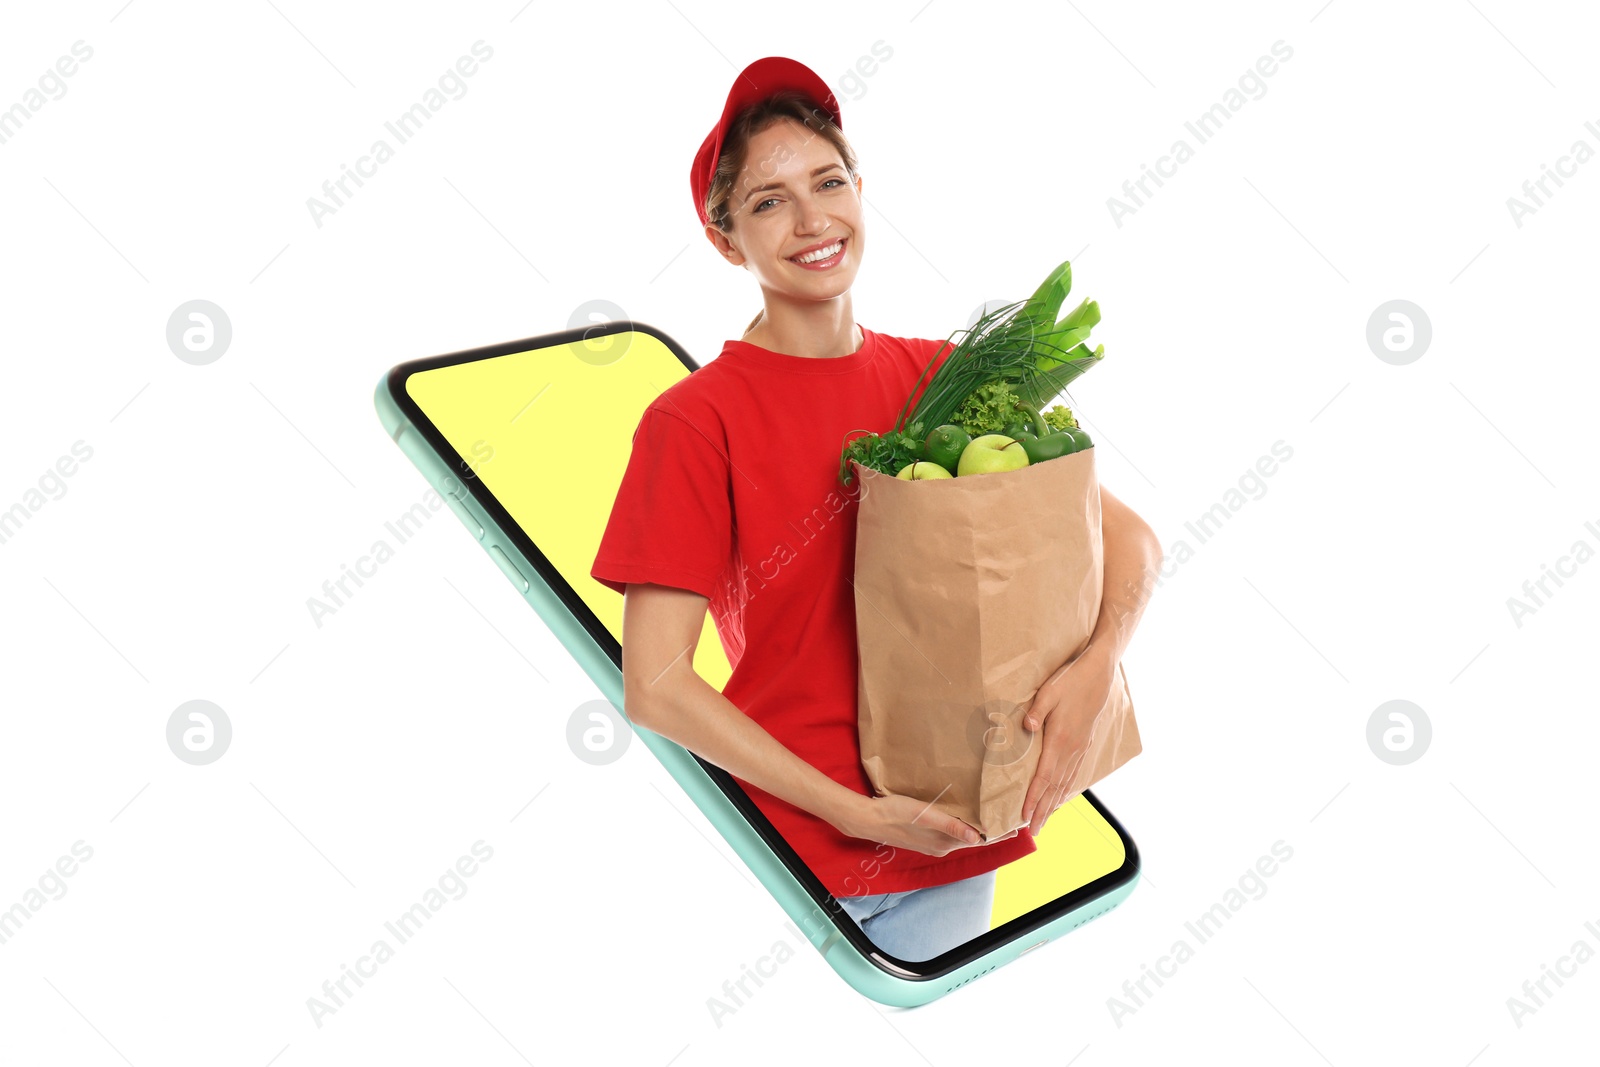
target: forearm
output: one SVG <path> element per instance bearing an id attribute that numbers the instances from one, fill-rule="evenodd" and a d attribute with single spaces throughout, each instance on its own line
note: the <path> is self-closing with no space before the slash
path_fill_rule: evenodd
<path id="1" fill-rule="evenodd" d="M 651 685 L 648 701 L 625 693 L 625 704 L 629 720 L 678 744 L 729 773 L 811 813 L 843 831 L 865 796 L 835 781 L 791 751 L 700 676 L 680 665 Z"/>
<path id="2" fill-rule="evenodd" d="M 1135 513 L 1102 489 L 1103 508 L 1102 529 L 1104 549 L 1102 595 L 1100 613 L 1084 654 L 1093 654 L 1111 669 L 1121 660 L 1131 641 L 1154 586 L 1153 577 L 1158 571 L 1163 555 L 1159 540 L 1151 527 Z"/>

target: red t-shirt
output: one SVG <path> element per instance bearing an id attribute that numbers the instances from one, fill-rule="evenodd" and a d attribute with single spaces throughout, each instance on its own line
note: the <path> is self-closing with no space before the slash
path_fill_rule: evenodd
<path id="1" fill-rule="evenodd" d="M 864 344 L 855 354 L 832 358 L 798 357 L 730 339 L 717 358 L 668 388 L 646 408 L 633 438 L 633 449 L 590 575 L 621 594 L 628 582 L 666 584 L 705 595 L 732 671 L 722 694 L 798 756 L 863 796 L 874 795 L 860 758 L 858 726 L 858 657 L 853 583 L 858 482 L 847 489 L 838 482 L 839 457 L 849 431 L 889 431 L 942 339 L 905 339 L 862 329 Z M 963 847 L 941 858 L 843 835 L 823 819 L 735 777 L 743 789 L 826 888 L 837 897 L 895 892 L 952 882 L 992 870 L 1037 850 L 1029 829 L 994 844 Z"/>

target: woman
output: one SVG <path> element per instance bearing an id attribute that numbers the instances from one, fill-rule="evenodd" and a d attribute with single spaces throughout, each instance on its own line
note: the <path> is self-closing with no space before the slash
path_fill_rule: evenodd
<path id="1" fill-rule="evenodd" d="M 764 306 L 739 340 L 726 342 L 719 356 L 663 392 L 645 411 L 591 575 L 625 596 L 622 640 L 625 710 L 630 720 L 667 737 L 731 774 L 810 869 L 881 950 L 908 961 L 927 960 L 990 930 L 995 869 L 1035 850 L 1034 835 L 1062 800 L 1045 758 L 1026 805 L 1029 827 L 981 845 L 973 828 L 913 797 L 874 796 L 859 757 L 853 560 L 857 501 L 837 483 L 839 453 L 850 430 L 888 429 L 943 341 L 878 334 L 855 322 L 850 291 L 867 244 L 860 176 L 832 94 L 814 72 L 792 60 L 769 56 L 741 72 L 691 171 L 691 192 L 708 240 L 728 262 L 752 273 L 762 290 Z M 1050 754 L 1049 713 L 1059 702 L 1106 701 L 1116 663 L 1137 619 L 1139 605 L 1123 605 L 1115 625 L 1091 640 L 1091 649 L 1041 687 L 1033 702 Z M 1155 535 L 1134 515 L 1102 491 L 1108 590 L 1150 561 Z M 691 665 L 708 606 L 733 672 L 720 692 L 695 674 Z M 1058 761 L 1068 767 L 1077 750 L 1067 747 Z"/>

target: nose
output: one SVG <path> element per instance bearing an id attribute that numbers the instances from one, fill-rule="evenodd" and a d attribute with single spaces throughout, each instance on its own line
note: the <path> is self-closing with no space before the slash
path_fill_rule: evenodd
<path id="1" fill-rule="evenodd" d="M 800 235 L 809 236 L 820 234 L 830 225 L 830 221 L 819 203 L 815 198 L 808 196 L 800 199 L 798 216 L 800 223 Z"/>

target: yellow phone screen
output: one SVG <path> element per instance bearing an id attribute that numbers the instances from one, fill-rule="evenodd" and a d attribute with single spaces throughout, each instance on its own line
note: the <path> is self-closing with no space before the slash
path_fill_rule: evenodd
<path id="1" fill-rule="evenodd" d="M 589 572 L 629 458 L 633 433 L 648 403 L 691 370 L 661 338 L 633 329 L 549 347 L 458 362 L 410 373 L 405 392 L 620 646 L 623 597 L 592 579 Z M 1122 868 L 1127 855 L 1123 838 L 1086 797 L 1079 795 L 1051 817 L 1038 840 L 1037 851 L 997 870 L 992 929 Z M 721 690 L 732 672 L 708 611 L 694 661 L 695 672 Z"/>

